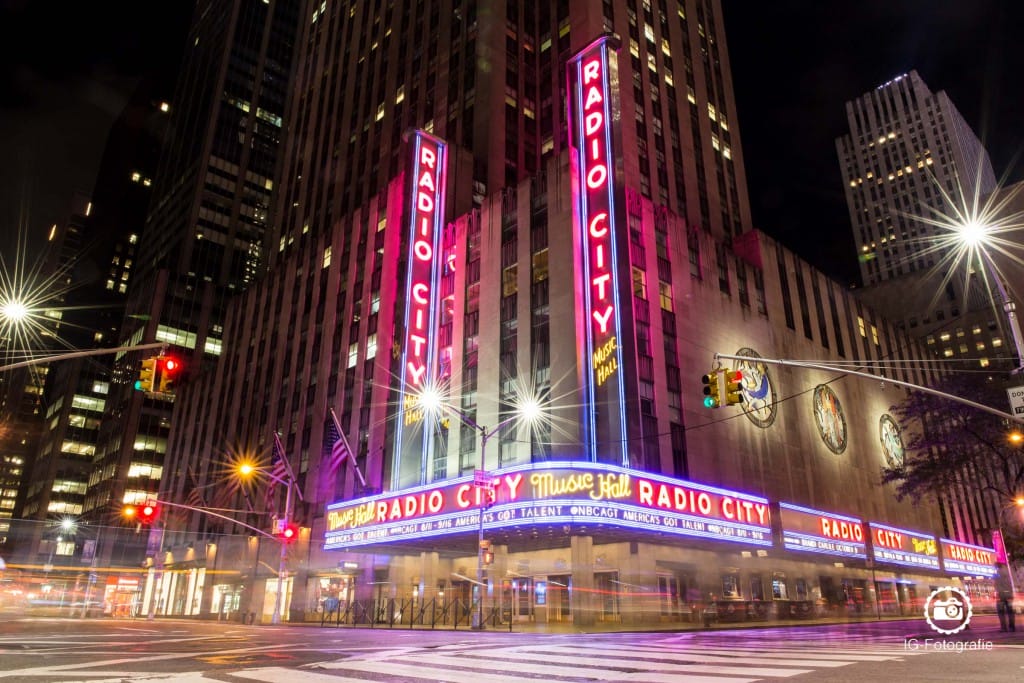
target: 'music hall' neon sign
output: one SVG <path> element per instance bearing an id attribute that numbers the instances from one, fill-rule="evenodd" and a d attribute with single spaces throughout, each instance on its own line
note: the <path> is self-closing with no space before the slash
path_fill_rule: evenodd
<path id="1" fill-rule="evenodd" d="M 769 502 L 761 497 L 598 463 L 566 462 L 533 464 L 502 469 L 491 473 L 495 481 L 494 504 L 484 512 L 484 526 L 487 530 L 545 524 L 585 524 L 592 527 L 604 525 L 764 546 L 772 545 Z M 463 477 L 438 485 L 428 485 L 327 506 L 325 549 L 340 549 L 478 531 L 481 489 L 474 486 L 472 477 Z"/>
<path id="2" fill-rule="evenodd" d="M 446 171 L 446 143 L 422 131 L 416 130 L 411 139 L 413 156 L 408 193 L 408 242 L 404 321 L 404 334 L 400 370 L 400 399 L 395 441 L 396 459 L 392 485 L 396 488 L 402 484 L 402 474 L 417 470 L 421 473 L 427 471 L 428 437 L 416 424 L 422 422 L 422 412 L 417 405 L 417 395 L 436 370 L 436 335 L 440 270 L 439 248 L 444 219 Z M 403 466 L 405 460 L 412 460 L 416 464 Z M 410 428 L 410 434 L 403 436 L 404 428 Z"/>
<path id="3" fill-rule="evenodd" d="M 604 442 L 600 450 L 604 458 L 626 466 L 630 463 L 625 447 L 627 442 L 625 385 L 623 381 L 623 337 L 621 317 L 616 228 L 617 198 L 622 193 L 616 182 L 613 144 L 614 122 L 613 96 L 617 81 L 613 51 L 617 46 L 617 39 L 606 36 L 595 41 L 572 58 L 567 65 L 570 131 L 577 255 L 582 266 L 583 280 L 579 297 L 586 320 L 583 324 L 585 391 L 587 402 L 585 412 L 585 439 L 590 460 L 598 460 L 598 441 Z M 604 415 L 601 425 L 596 422 L 598 411 Z"/>

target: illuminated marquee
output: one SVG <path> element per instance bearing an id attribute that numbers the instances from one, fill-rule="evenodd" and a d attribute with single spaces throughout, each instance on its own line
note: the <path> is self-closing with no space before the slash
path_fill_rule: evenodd
<path id="1" fill-rule="evenodd" d="M 786 503 L 780 503 L 780 517 L 783 545 L 788 551 L 811 552 L 862 559 L 867 557 L 864 524 L 860 519 Z"/>
<path id="2" fill-rule="evenodd" d="M 415 131 L 411 136 L 412 162 L 407 192 L 408 242 L 404 321 L 401 358 L 399 411 L 395 438 L 396 459 L 392 484 L 395 488 L 408 483 L 412 476 L 422 482 L 422 473 L 428 470 L 426 460 L 429 452 L 428 435 L 419 426 L 423 414 L 416 404 L 418 392 L 436 371 L 436 335 L 440 270 L 440 242 L 444 220 L 447 148 L 443 141 L 422 131 Z"/>
<path id="3" fill-rule="evenodd" d="M 873 559 L 878 562 L 939 570 L 939 563 L 937 542 L 934 536 L 919 532 L 900 529 L 871 521 L 869 528 Z"/>
<path id="4" fill-rule="evenodd" d="M 618 47 L 616 38 L 606 36 L 597 40 L 573 57 L 567 64 L 571 155 L 577 259 L 581 265 L 582 279 L 577 294 L 586 320 L 582 324 L 580 344 L 585 358 L 585 391 L 588 399 L 585 428 L 585 439 L 591 460 L 598 460 L 597 442 L 602 441 L 601 460 L 628 465 L 625 407 L 625 384 L 621 377 L 623 369 L 623 340 L 618 257 L 617 211 L 622 202 L 622 191 L 615 176 L 615 158 L 613 146 L 617 107 L 613 106 L 617 76 L 613 51 Z M 599 406 L 604 418 L 599 426 L 593 406 Z M 612 444 L 620 444 L 614 452 L 608 451 Z"/>
<path id="5" fill-rule="evenodd" d="M 972 545 L 947 539 L 939 539 L 943 568 L 948 573 L 956 575 L 985 576 L 993 577 L 997 574 L 995 549 Z"/>
<path id="6" fill-rule="evenodd" d="M 585 463 L 546 463 L 495 470 L 494 503 L 484 514 L 485 529 L 554 523 L 606 525 L 765 546 L 771 545 L 769 505 L 764 498 L 608 465 Z M 349 502 L 327 506 L 325 549 L 348 548 L 464 532 L 476 533 L 479 515 L 481 489 L 474 487 L 472 477 L 464 477 L 436 486 L 424 486 Z"/>

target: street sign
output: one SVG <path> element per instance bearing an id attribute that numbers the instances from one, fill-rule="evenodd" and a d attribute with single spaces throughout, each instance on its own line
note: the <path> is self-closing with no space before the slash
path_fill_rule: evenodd
<path id="1" fill-rule="evenodd" d="M 478 488 L 484 488 L 486 489 L 493 488 L 493 479 L 483 470 L 478 469 L 474 471 L 474 486 Z"/>
<path id="2" fill-rule="evenodd" d="M 1010 412 L 1015 416 L 1024 415 L 1024 386 L 1019 386 L 1006 389 L 1009 400 L 1010 406 Z"/>

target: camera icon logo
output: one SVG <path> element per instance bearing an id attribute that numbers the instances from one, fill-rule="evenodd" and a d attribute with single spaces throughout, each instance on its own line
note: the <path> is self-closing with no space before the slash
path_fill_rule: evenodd
<path id="1" fill-rule="evenodd" d="M 967 628 L 973 613 L 970 597 L 961 589 L 949 586 L 945 586 L 934 590 L 925 602 L 924 613 L 926 620 L 933 630 L 944 635 L 953 635 Z"/>

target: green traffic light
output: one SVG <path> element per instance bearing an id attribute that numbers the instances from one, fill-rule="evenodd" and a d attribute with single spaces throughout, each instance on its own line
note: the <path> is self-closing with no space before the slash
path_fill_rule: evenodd
<path id="1" fill-rule="evenodd" d="M 714 398 L 710 396 L 705 396 L 703 403 L 706 408 L 716 408 L 716 402 Z"/>
<path id="2" fill-rule="evenodd" d="M 141 380 L 136 380 L 134 384 L 134 389 L 137 390 L 142 390 L 142 385 Z"/>

